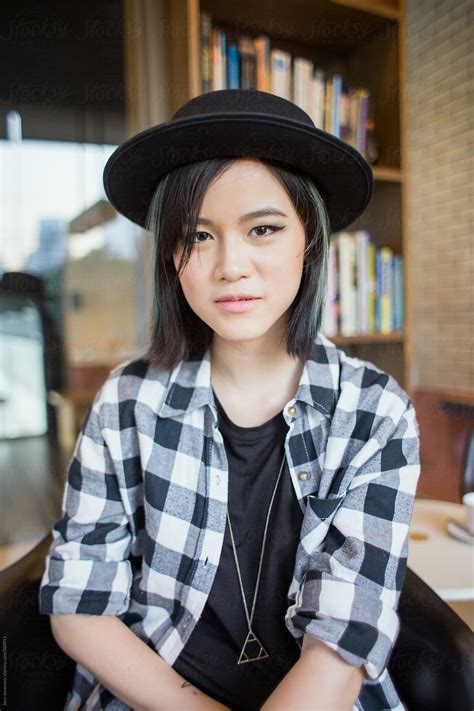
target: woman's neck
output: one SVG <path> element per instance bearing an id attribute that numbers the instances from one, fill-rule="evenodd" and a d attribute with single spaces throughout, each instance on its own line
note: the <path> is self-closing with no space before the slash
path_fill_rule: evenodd
<path id="1" fill-rule="evenodd" d="M 293 397 L 296 392 L 304 365 L 300 359 L 289 356 L 285 348 L 270 347 L 268 342 L 233 342 L 220 340 L 214 336 L 211 346 L 211 383 L 218 398 L 229 416 L 237 424 L 248 426 L 260 424 L 281 411 L 287 401 Z"/>

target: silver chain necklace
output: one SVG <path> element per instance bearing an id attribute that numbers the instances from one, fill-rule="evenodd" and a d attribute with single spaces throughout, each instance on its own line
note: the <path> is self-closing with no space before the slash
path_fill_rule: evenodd
<path id="1" fill-rule="evenodd" d="M 239 564 L 236 551 L 233 533 L 229 514 L 227 510 L 227 515 L 234 557 L 237 570 L 244 607 L 248 624 L 248 633 L 238 659 L 237 664 L 242 664 L 270 657 L 258 638 L 256 636 L 251 627 L 255 608 L 266 541 L 268 525 L 273 502 L 282 472 L 285 459 L 285 453 L 284 453 L 276 483 L 273 492 L 267 514 L 257 577 L 251 613 L 249 614 L 245 596 Z"/>

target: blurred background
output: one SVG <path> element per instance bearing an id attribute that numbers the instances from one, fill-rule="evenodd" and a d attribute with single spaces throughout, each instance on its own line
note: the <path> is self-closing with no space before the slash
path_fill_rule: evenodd
<path id="1" fill-rule="evenodd" d="M 472 600 L 473 548 L 447 537 L 446 520 L 462 516 L 461 495 L 473 490 L 474 350 L 474 256 L 472 232 L 473 138 L 472 42 L 473 6 L 468 0 L 306 0 L 226 3 L 222 0 L 84 0 L 80 3 L 18 0 L 2 4 L 0 36 L 0 568 L 16 559 L 47 534 L 60 512 L 66 468 L 83 419 L 96 392 L 114 365 L 139 355 L 146 345 L 152 298 L 151 235 L 118 215 L 105 198 L 101 175 L 108 156 L 130 135 L 167 119 L 189 98 L 210 90 L 225 88 L 256 88 L 282 95 L 300 105 L 319 126 L 357 147 L 373 166 L 375 193 L 367 212 L 345 232 L 331 236 L 329 284 L 322 331 L 348 354 L 370 361 L 395 376 L 415 403 L 421 431 L 422 468 L 411 555 L 413 567 L 473 622 L 466 600 Z M 441 551 L 461 561 L 452 575 L 465 576 L 446 590 L 434 571 Z"/>

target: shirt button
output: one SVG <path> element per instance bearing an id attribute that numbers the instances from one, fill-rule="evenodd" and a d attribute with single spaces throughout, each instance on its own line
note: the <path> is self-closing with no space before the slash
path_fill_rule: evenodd
<path id="1" fill-rule="evenodd" d="M 287 411 L 288 415 L 293 416 L 296 414 L 296 407 L 292 406 L 289 406 L 287 409 Z"/>
<path id="2" fill-rule="evenodd" d="M 299 478 L 301 480 L 308 480 L 309 478 L 309 473 L 306 471 L 302 471 L 301 473 L 300 471 Z"/>

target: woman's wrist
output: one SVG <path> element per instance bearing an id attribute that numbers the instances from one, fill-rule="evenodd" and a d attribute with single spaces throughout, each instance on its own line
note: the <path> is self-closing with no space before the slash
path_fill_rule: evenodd
<path id="1" fill-rule="evenodd" d="M 188 711 L 231 711 L 230 707 L 223 704 L 214 699 L 192 685 L 191 683 L 184 681 L 180 688 L 183 690 L 183 696 L 181 700 L 176 696 L 172 700 L 158 702 L 150 706 L 136 707 L 133 711 L 176 711 L 180 709 Z"/>

